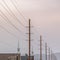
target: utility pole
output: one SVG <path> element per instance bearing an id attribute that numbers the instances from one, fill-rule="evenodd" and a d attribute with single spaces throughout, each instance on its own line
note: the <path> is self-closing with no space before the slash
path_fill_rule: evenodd
<path id="1" fill-rule="evenodd" d="M 17 49 L 19 55 L 20 52 L 19 43 L 19 39 L 18 42 L 18 48 Z"/>
<path id="2" fill-rule="evenodd" d="M 32 52 L 32 58 L 30 59 L 34 60 L 33 50 Z"/>
<path id="3" fill-rule="evenodd" d="M 50 60 L 50 47 L 49 49 L 49 60 Z"/>
<path id="4" fill-rule="evenodd" d="M 52 49 L 51 52 L 51 60 L 53 60 L 52 57 L 53 53 L 52 55 Z"/>
<path id="5" fill-rule="evenodd" d="M 31 54 L 30 55 L 31 50 L 30 52 L 31 48 L 31 20 L 29 18 L 29 60 L 30 60 Z"/>
<path id="6" fill-rule="evenodd" d="M 42 36 L 40 36 L 40 60 L 42 60 Z"/>
<path id="7" fill-rule="evenodd" d="M 47 43 L 45 43 L 45 60 L 47 60 Z"/>
<path id="8" fill-rule="evenodd" d="M 32 54 L 31 59 L 34 60 L 34 56 L 33 47 L 32 45 Z"/>
<path id="9" fill-rule="evenodd" d="M 20 60 L 20 52 L 19 43 L 19 39 L 18 41 L 18 45 L 17 52 L 18 50 L 17 60 Z"/>

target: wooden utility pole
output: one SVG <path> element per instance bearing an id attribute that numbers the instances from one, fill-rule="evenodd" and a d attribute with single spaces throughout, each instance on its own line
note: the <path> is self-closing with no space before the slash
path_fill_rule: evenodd
<path id="1" fill-rule="evenodd" d="M 40 60 L 42 60 L 42 36 L 40 36 Z"/>
<path id="2" fill-rule="evenodd" d="M 30 60 L 31 55 L 30 54 L 31 50 L 30 52 L 31 48 L 31 20 L 29 18 L 29 60 Z"/>
<path id="3" fill-rule="evenodd" d="M 45 43 L 45 60 L 47 60 L 47 43 Z"/>

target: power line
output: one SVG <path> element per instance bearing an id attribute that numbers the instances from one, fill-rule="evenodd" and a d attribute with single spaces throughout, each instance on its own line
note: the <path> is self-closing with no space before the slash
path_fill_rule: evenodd
<path id="1" fill-rule="evenodd" d="M 12 16 L 9 12 L 4 6 L 4 5 L 0 3 L 0 4 L 9 14 L 10 15 Z"/>
<path id="2" fill-rule="evenodd" d="M 13 26 L 16 30 L 18 30 L 17 27 L 15 26 Z M 6 21 L 4 17 L 1 15 L 0 16 Z M 23 32 L 19 30 L 19 32 L 23 33 Z M 11 35 L 13 35 L 12 33 Z M 24 34 L 23 36 L 25 36 Z M 7 22 L 8 24 L 8 21 Z M 10 25 L 11 25 L 11 24 L 10 23 Z M 15 27 L 16 27 L 16 28 L 15 28 Z"/>
<path id="3" fill-rule="evenodd" d="M 15 4 L 14 4 L 12 0 L 11 1 L 12 3 L 18 12 L 24 19 L 26 21 L 27 20 L 24 16 L 19 10 Z M 16 1 L 15 2 L 16 4 Z"/>
<path id="4" fill-rule="evenodd" d="M 19 29 L 8 19 L 2 11 L 0 11 L 2 13 L 3 13 L 3 14 L 6 18 L 6 19 L 0 14 L 1 17 L 8 23 L 12 26 L 18 31 L 22 33 L 24 33 Z M 23 36 L 25 36 L 24 34 Z"/>
<path id="5" fill-rule="evenodd" d="M 16 19 L 21 25 L 25 27 L 21 22 L 15 15 L 12 11 L 8 6 L 4 0 L 3 1 L 3 2 L 12 14 L 14 17 L 15 19 L 16 17 Z"/>
<path id="6" fill-rule="evenodd" d="M 4 27 L 1 25 L 0 24 L 0 28 L 1 28 L 8 33 L 13 36 L 17 39 L 19 38 L 14 34 L 9 31 Z M 7 45 L 8 47 L 8 43 L 3 42 Z M 10 46 L 10 45 L 9 44 L 9 46 Z"/>
<path id="7" fill-rule="evenodd" d="M 10 34 L 17 38 L 18 38 L 16 35 L 10 32 L 4 27 L 0 25 L 0 28 L 5 29 L 3 30 Z"/>
<path id="8" fill-rule="evenodd" d="M 12 15 L 10 13 L 3 4 L 0 3 L 0 4 L 9 14 L 9 15 L 14 17 L 14 19 L 16 18 Z"/>
<path id="9" fill-rule="evenodd" d="M 5 18 L 0 14 L 1 17 L 8 23 L 10 23 L 10 25 L 12 25 L 17 30 L 20 32 L 22 31 L 15 26 L 0 9 L 0 11 L 5 16 Z M 6 19 L 5 19 L 6 18 Z"/>

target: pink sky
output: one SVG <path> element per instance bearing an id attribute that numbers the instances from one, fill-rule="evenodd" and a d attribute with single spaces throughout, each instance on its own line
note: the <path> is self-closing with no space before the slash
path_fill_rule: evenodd
<path id="1" fill-rule="evenodd" d="M 22 13 L 25 17 L 28 20 L 30 17 L 32 25 L 35 27 L 31 29 L 34 29 L 34 28 L 38 30 L 39 33 L 43 35 L 43 40 L 48 43 L 48 45 L 51 47 L 52 50 L 53 50 L 54 52 L 60 52 L 60 47 L 59 46 L 60 46 L 60 1 L 59 0 L 18 0 L 18 1 L 16 0 L 17 2 L 16 3 L 17 8 L 20 10 L 20 12 L 22 12 Z M 16 39 L 14 37 L 11 37 L 11 35 L 8 35 L 8 33 L 6 33 L 5 31 L 3 33 L 1 28 L 1 32 L 0 32 L 1 34 L 0 34 L 1 37 L 0 38 L 2 41 L 4 41 L 4 38 L 7 40 L 5 42 L 7 42 L 9 44 L 11 43 L 12 45 L 14 41 L 16 43 L 16 45 L 14 44 L 14 49 L 11 50 L 8 49 L 8 52 L 10 52 L 10 51 L 16 51 L 14 49 L 16 49 L 17 46 L 16 46 L 18 44 L 16 43 Z M 4 0 L 7 4 L 9 7 L 13 12 L 20 20 L 26 26 L 28 24 L 28 21 L 26 22 L 19 14 L 16 10 L 13 5 L 12 5 L 11 0 Z M 24 28 L 22 27 L 22 25 L 19 24 L 17 21 L 14 20 L 14 18 L 10 16 L 6 10 L 4 10 L 4 8 L 0 5 L 1 8 L 0 8 L 0 10 L 2 10 L 5 13 L 5 15 L 9 17 L 12 23 L 15 24 L 15 26 L 17 26 L 19 29 L 23 30 L 25 34 L 26 33 L 26 31 L 24 31 Z M 10 28 L 11 26 L 5 23 L 4 23 L 4 20 L 2 18 L 0 18 L 2 22 L 1 25 L 3 25 L 6 28 L 15 34 L 17 34 L 18 37 L 19 35 L 22 36 L 19 34 L 19 32 L 16 31 L 16 30 L 13 30 L 14 28 L 12 27 L 12 29 Z M 22 40 L 21 41 L 20 44 L 21 44 L 21 46 L 20 47 L 21 47 L 21 50 L 24 49 L 26 46 L 22 48 L 21 46 L 23 46 L 23 43 L 27 43 L 25 41 L 23 42 Z M 1 49 L 2 52 L 4 52 L 4 50 L 2 51 L 2 49 L 5 49 L 5 51 L 7 51 L 6 48 L 8 47 L 6 46 L 6 48 L 3 48 Z M 23 38 L 20 38 L 20 39 L 26 40 L 27 37 L 24 37 L 24 39 Z M 38 38 L 38 40 L 40 39 L 38 38 L 39 37 L 39 34 L 37 32 L 33 32 L 38 34 L 38 37 L 37 38 Z M 4 5 L 4 4 L 2 0 L 0 0 L 0 3 L 2 3 Z M 3 46 L 5 47 L 4 44 L 0 45 L 0 47 Z M 34 50 L 35 52 L 38 53 L 38 49 L 36 51 Z M 34 47 L 34 49 L 38 46 Z M 12 1 L 15 3 L 14 1 L 15 1 L 15 0 Z M 3 36 L 5 36 L 3 39 Z M 8 39 L 10 40 L 8 41 Z M 36 35 L 33 35 L 36 36 Z M 38 45 L 38 42 L 37 42 Z M 18 23 L 16 24 L 16 23 Z M 6 27 L 6 26 L 8 26 Z M 7 36 L 8 35 L 8 37 Z M 36 39 L 35 40 L 36 41 Z M 5 6 L 6 7 L 6 6 Z M 7 9 L 8 10 L 8 9 Z M 21 18 L 21 19 L 20 18 Z M 11 19 L 12 19 L 12 20 Z M 8 28 L 7 27 L 8 27 Z M 4 35 L 3 34 L 4 34 Z M 7 35 L 6 35 L 7 34 Z M 6 35 L 6 36 L 5 35 Z M 13 41 L 12 41 L 13 40 Z M 12 41 L 12 42 L 11 42 Z M 3 42 L 2 43 L 3 43 Z M 10 43 L 9 42 L 10 42 Z M 22 42 L 22 43 L 21 43 Z M 16 47 L 15 47 L 16 46 Z M 23 53 L 23 52 L 22 53 Z"/>

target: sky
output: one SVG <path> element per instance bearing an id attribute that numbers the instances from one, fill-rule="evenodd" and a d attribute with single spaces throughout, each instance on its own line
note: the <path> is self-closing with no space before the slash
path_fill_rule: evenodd
<path id="1" fill-rule="evenodd" d="M 1 25 L 0 27 L 2 26 L 6 29 L 0 28 L 0 51 L 1 53 L 4 52 L 4 53 L 7 52 L 17 52 L 18 39 L 20 42 L 20 50 L 22 54 L 27 53 L 28 53 L 28 40 L 27 42 L 28 38 L 28 35 L 25 33 L 28 33 L 28 28 L 26 28 L 28 25 L 28 20 L 31 19 L 31 26 L 33 26 L 33 28 L 31 28 L 31 32 L 34 34 L 31 35 L 31 39 L 33 39 L 33 41 L 31 41 L 32 45 L 31 51 L 33 48 L 34 53 L 37 54 L 39 53 L 39 43 L 40 35 L 42 35 L 43 45 L 43 52 L 44 50 L 44 43 L 47 42 L 49 48 L 50 47 L 54 53 L 59 52 L 60 52 L 60 1 L 58 0 L 0 0 L 0 25 Z M 9 19 L 15 26 L 19 29 L 17 29 L 11 25 L 12 24 L 7 21 Z M 19 12 L 17 11 L 13 4 L 14 4 L 16 5 L 18 10 L 19 10 Z M 9 31 L 8 33 L 5 31 L 3 31 L 7 29 Z M 16 16 L 19 20 L 19 21 L 17 21 L 15 17 Z M 19 13 L 20 11 L 22 14 L 21 16 Z M 6 5 L 6 3 L 8 5 L 8 9 Z M 1 12 L 1 11 L 4 13 L 3 15 Z M 3 19 L 1 16 L 1 15 L 4 17 Z M 6 15 L 8 18 L 8 19 L 5 17 Z M 22 16 L 23 14 L 24 18 Z M 18 22 L 20 21 L 21 21 L 20 23 Z"/>

